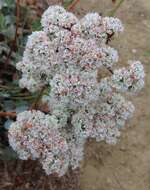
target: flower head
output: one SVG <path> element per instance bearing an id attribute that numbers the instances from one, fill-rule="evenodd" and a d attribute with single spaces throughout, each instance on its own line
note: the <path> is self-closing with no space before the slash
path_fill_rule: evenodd
<path id="1" fill-rule="evenodd" d="M 104 141 L 110 144 L 115 144 L 120 135 L 120 131 L 128 119 L 132 117 L 134 110 L 133 104 L 117 92 L 125 92 L 136 93 L 140 91 L 144 85 L 144 70 L 142 64 L 138 61 L 129 61 L 129 67 L 114 70 L 114 66 L 118 61 L 119 57 L 117 51 L 108 45 L 111 37 L 123 31 L 122 23 L 119 19 L 110 17 L 102 17 L 97 13 L 89 13 L 80 20 L 73 14 L 58 6 L 50 6 L 44 13 L 41 20 L 43 30 L 38 32 L 34 32 L 29 36 L 22 60 L 15 66 L 23 73 L 19 83 L 21 88 L 26 88 L 32 92 L 36 92 L 44 87 L 48 88 L 47 93 L 42 95 L 42 101 L 49 108 L 46 114 L 40 111 L 26 111 L 18 114 L 16 122 L 13 123 L 9 131 L 9 141 L 11 146 L 18 154 L 21 159 L 38 159 L 47 174 L 56 174 L 60 176 L 64 175 L 69 167 L 75 169 L 79 166 L 84 154 L 84 144 L 88 138 L 94 138 L 98 141 Z"/>

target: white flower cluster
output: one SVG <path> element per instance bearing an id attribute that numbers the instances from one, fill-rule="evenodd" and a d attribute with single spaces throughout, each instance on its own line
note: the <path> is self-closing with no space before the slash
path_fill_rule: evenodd
<path id="1" fill-rule="evenodd" d="M 28 40 L 22 61 L 17 64 L 17 69 L 22 72 L 22 78 L 20 81 L 20 86 L 27 89 L 32 92 L 36 92 L 43 87 L 47 87 L 51 89 L 48 95 L 43 95 L 42 101 L 48 105 L 49 109 L 49 113 L 45 114 L 39 111 L 28 111 L 21 113 L 17 116 L 17 121 L 12 124 L 9 133 L 9 137 L 10 145 L 18 152 L 20 159 L 39 159 L 43 167 L 47 174 L 56 173 L 61 176 L 66 172 L 69 167 L 75 168 L 79 166 L 79 162 L 83 157 L 84 145 L 87 138 L 94 138 L 98 141 L 104 140 L 110 144 L 115 144 L 120 134 L 120 129 L 125 125 L 125 121 L 129 119 L 134 111 L 134 106 L 119 93 L 125 92 L 136 93 L 144 86 L 144 72 L 142 64 L 138 61 L 129 61 L 130 67 L 113 71 L 114 64 L 118 62 L 118 54 L 116 50 L 108 46 L 108 42 L 110 41 L 112 36 L 118 34 L 124 30 L 120 19 L 109 17 L 102 17 L 96 13 L 89 13 L 80 20 L 76 16 L 59 6 L 51 6 L 44 13 L 41 20 L 43 31 L 33 32 Z M 110 74 L 101 78 L 98 73 L 103 73 L 104 68 Z"/>
<path id="2" fill-rule="evenodd" d="M 118 90 L 122 92 L 129 92 L 136 93 L 141 90 L 141 89 L 144 85 L 144 77 L 145 75 L 144 70 L 142 64 L 138 61 L 133 61 L 135 62 L 129 61 L 130 67 L 128 69 L 124 68 L 117 70 L 115 70 L 113 75 L 111 79 L 112 86 Z"/>
<path id="3" fill-rule="evenodd" d="M 70 165 L 75 168 L 79 165 L 79 161 L 82 159 L 83 155 L 84 140 L 80 138 L 79 142 L 80 143 L 76 145 L 75 138 L 73 138 L 71 133 L 65 134 L 67 133 L 59 128 L 59 122 L 56 116 L 47 114 L 47 115 L 40 111 L 31 110 L 33 111 L 25 111 L 18 114 L 16 122 L 13 123 L 9 131 L 9 142 L 12 147 L 18 154 L 20 159 L 26 160 L 29 159 L 39 159 L 43 167 L 47 174 L 55 173 L 60 176 L 64 175 L 68 169 Z"/>

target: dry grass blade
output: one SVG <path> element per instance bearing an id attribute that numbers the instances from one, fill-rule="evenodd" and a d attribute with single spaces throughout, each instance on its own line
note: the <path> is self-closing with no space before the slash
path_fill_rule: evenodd
<path id="1" fill-rule="evenodd" d="M 111 17 L 112 16 L 114 16 L 117 11 L 120 7 L 124 1 L 125 0 L 119 0 L 118 5 L 117 3 L 116 7 L 107 15 Z"/>
<path id="2" fill-rule="evenodd" d="M 69 11 L 73 11 L 73 10 L 77 4 L 77 2 L 78 4 L 80 0 L 75 0 L 69 5 L 68 10 Z"/>

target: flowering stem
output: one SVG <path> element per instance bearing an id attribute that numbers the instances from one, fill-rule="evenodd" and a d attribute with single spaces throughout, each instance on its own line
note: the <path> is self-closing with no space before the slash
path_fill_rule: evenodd
<path id="1" fill-rule="evenodd" d="M 107 68 L 110 73 L 113 74 L 114 74 L 113 70 L 111 68 Z"/>
<path id="2" fill-rule="evenodd" d="M 1 85 L 0 83 L 0 88 L 7 90 L 19 89 L 21 88 L 15 86 L 11 86 Z"/>
<path id="3" fill-rule="evenodd" d="M 11 97 L 10 99 L 15 100 L 21 99 L 22 100 L 32 100 L 36 97 L 32 96 L 13 96 L 15 97 Z"/>
<path id="4" fill-rule="evenodd" d="M 117 11 L 120 7 L 124 1 L 125 0 L 119 0 L 118 4 L 116 6 L 108 15 L 109 16 L 114 16 Z"/>
<path id="5" fill-rule="evenodd" d="M 37 105 L 39 102 L 46 88 L 47 87 L 43 87 L 37 97 L 32 104 L 30 110 L 35 109 L 36 109 Z"/>

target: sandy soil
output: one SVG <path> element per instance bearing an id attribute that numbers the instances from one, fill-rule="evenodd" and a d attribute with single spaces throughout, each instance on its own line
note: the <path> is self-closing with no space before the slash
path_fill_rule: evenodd
<path id="1" fill-rule="evenodd" d="M 119 142 L 116 146 L 112 146 L 101 143 L 88 142 L 86 150 L 86 156 L 81 171 L 81 189 L 84 190 L 150 190 L 150 57 L 144 55 L 146 51 L 150 50 L 150 0 L 126 0 L 116 14 L 123 22 L 125 26 L 125 31 L 123 35 L 114 41 L 112 45 L 118 49 L 120 54 L 120 65 L 124 65 L 127 61 L 127 60 L 138 59 L 142 61 L 144 65 L 146 74 L 146 83 L 145 88 L 139 95 L 132 98 L 133 101 L 136 106 L 136 112 L 133 119 L 128 123 L 126 128 L 123 132 Z M 103 0 L 85 0 L 81 0 L 79 7 L 82 12 L 97 11 L 104 14 L 108 13 L 113 4 L 109 1 Z"/>

